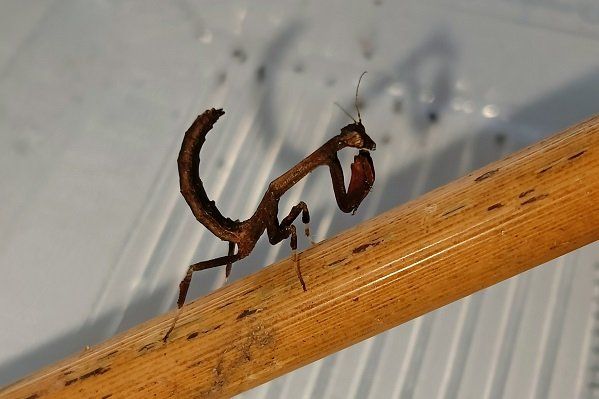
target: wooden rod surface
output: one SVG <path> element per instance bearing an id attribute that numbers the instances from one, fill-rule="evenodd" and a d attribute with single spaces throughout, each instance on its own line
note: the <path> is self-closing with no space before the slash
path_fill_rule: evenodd
<path id="1" fill-rule="evenodd" d="M 0 398 L 212 398 L 229 397 L 454 301 L 599 239 L 599 117 L 595 117 L 479 170 L 312 247 L 301 254 L 301 268 L 309 290 L 304 293 L 298 282 L 291 258 L 281 261 L 185 306 L 176 328 L 166 344 L 161 339 L 170 324 L 173 313 L 156 318 L 83 353 L 56 364 L 1 390 Z"/>

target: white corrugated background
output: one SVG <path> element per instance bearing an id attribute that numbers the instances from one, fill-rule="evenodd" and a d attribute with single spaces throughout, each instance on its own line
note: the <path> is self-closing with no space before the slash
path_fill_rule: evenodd
<path id="1" fill-rule="evenodd" d="M 337 211 L 327 171 L 316 171 L 282 199 L 282 213 L 302 198 L 311 209 L 315 239 L 322 239 L 440 185 L 583 118 L 599 111 L 599 3 L 593 0 L 457 0 L 249 2 L 139 1 L 0 1 L 0 384 L 4 384 L 172 308 L 181 276 L 189 263 L 225 254 L 227 247 L 194 220 L 179 194 L 175 160 L 182 135 L 196 114 L 210 107 L 224 107 L 227 113 L 209 136 L 201 166 L 208 191 L 228 217 L 243 218 L 251 214 L 269 182 L 346 125 L 348 119 L 333 104 L 336 100 L 350 110 L 359 73 L 368 70 L 361 89 L 362 115 L 369 134 L 377 141 L 375 187 L 355 217 Z M 249 398 L 599 398 L 599 246 L 595 244 L 422 317 L 241 395 Z M 290 254 L 286 243 L 272 248 L 263 239 L 251 256 L 234 267 L 233 279 Z M 196 275 L 189 297 L 196 297 L 221 285 L 223 271 L 209 271 Z"/>

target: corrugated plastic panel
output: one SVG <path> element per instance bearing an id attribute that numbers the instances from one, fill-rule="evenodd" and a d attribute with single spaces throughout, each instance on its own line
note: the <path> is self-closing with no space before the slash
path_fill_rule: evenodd
<path id="1" fill-rule="evenodd" d="M 368 70 L 360 91 L 362 117 L 369 133 L 378 143 L 374 158 L 378 176 L 374 190 L 354 217 L 340 213 L 336 208 L 327 172 L 318 170 L 283 197 L 281 214 L 302 198 L 311 208 L 315 238 L 322 239 L 419 195 L 599 111 L 599 4 L 593 0 L 554 0 L 543 2 L 519 0 L 442 0 L 294 2 L 90 1 L 3 1 L 0 5 L 0 326 L 0 384 L 5 384 L 173 307 L 179 281 L 189 263 L 225 254 L 227 247 L 195 221 L 179 193 L 175 160 L 183 133 L 197 114 L 208 107 L 224 107 L 227 113 L 208 138 L 201 165 L 208 192 L 227 216 L 239 218 L 250 216 L 269 182 L 346 125 L 348 118 L 332 104 L 336 101 L 351 110 L 356 81 L 362 70 Z M 599 398 L 599 246 L 594 244 L 335 354 L 239 396 L 245 398 Z M 234 267 L 234 280 L 289 254 L 287 243 L 272 247 L 262 239 L 252 255 Z M 222 285 L 223 271 L 206 271 L 195 277 L 189 297 L 199 296 Z M 349 166 L 349 153 L 341 160 Z"/>

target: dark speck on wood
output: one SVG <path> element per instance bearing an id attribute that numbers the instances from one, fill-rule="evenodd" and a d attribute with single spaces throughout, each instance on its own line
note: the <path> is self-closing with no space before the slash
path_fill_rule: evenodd
<path id="1" fill-rule="evenodd" d="M 107 399 L 113 396 L 111 395 L 113 394 L 109 394 L 105 395 L 101 398 L 103 399 Z"/>
<path id="2" fill-rule="evenodd" d="M 81 380 L 83 380 L 93 376 L 95 376 L 103 374 L 109 371 L 111 369 L 109 368 L 100 367 L 96 369 L 85 374 L 81 375 L 82 376 L 78 378 Z"/>
<path id="3" fill-rule="evenodd" d="M 200 361 L 197 361 L 193 363 L 192 363 L 188 366 L 186 367 L 191 368 L 192 368 L 196 367 L 200 365 L 205 362 L 202 360 L 198 360 Z"/>
<path id="4" fill-rule="evenodd" d="M 219 329 L 219 328 L 224 324 L 220 324 L 216 326 L 208 329 L 206 329 L 202 331 L 201 330 L 202 334 L 205 334 Z"/>
<path id="5" fill-rule="evenodd" d="M 488 211 L 489 211 L 503 207 L 503 204 L 499 203 L 495 203 L 497 204 L 494 204 L 489 207 L 488 206 Z"/>
<path id="6" fill-rule="evenodd" d="M 100 360 L 109 358 L 110 357 L 116 354 L 117 352 L 118 354 L 118 350 L 114 350 L 105 355 L 101 357 L 100 356 Z"/>
<path id="7" fill-rule="evenodd" d="M 452 214 L 465 207 L 465 205 L 461 205 L 448 211 L 442 214 L 442 216 L 448 216 Z"/>
<path id="8" fill-rule="evenodd" d="M 531 193 L 534 192 L 534 189 L 531 189 L 527 190 L 519 194 L 519 198 L 522 198 Z"/>
<path id="9" fill-rule="evenodd" d="M 147 344 L 141 347 L 138 351 L 139 352 L 140 352 L 151 349 L 155 344 L 154 343 L 150 343 L 148 344 Z"/>
<path id="10" fill-rule="evenodd" d="M 585 150 L 581 151 L 569 157 L 568 160 L 572 160 L 584 154 L 585 152 Z"/>
<path id="11" fill-rule="evenodd" d="M 494 169 L 483 174 L 475 179 L 475 182 L 479 182 L 484 180 L 492 176 L 496 173 L 497 173 L 499 169 Z"/>
<path id="12" fill-rule="evenodd" d="M 379 241 L 375 241 L 375 242 L 364 244 L 357 247 L 352 251 L 354 254 L 359 253 L 365 251 L 368 247 L 377 245 L 381 242 Z"/>
<path id="13" fill-rule="evenodd" d="M 252 292 L 256 291 L 259 288 L 257 287 L 250 289 L 242 293 L 241 295 L 247 295 L 251 293 Z"/>
<path id="14" fill-rule="evenodd" d="M 222 309 L 232 304 L 234 302 L 229 302 L 225 303 L 225 304 L 218 307 L 218 309 Z"/>
<path id="15" fill-rule="evenodd" d="M 333 262 L 328 265 L 330 267 L 332 267 L 344 261 L 344 259 L 339 259 Z"/>
<path id="16" fill-rule="evenodd" d="M 259 310 L 257 309 L 247 309 L 243 311 L 237 316 L 237 320 L 239 320 L 251 315 L 257 312 Z"/>
<path id="17" fill-rule="evenodd" d="M 198 332 L 194 332 L 192 333 L 187 336 L 187 340 L 190 340 L 196 338 L 199 334 Z"/>
<path id="18" fill-rule="evenodd" d="M 543 194 L 538 196 L 532 197 L 522 203 L 522 205 L 526 205 L 537 201 L 538 200 L 544 199 L 544 198 L 548 197 L 548 194 Z"/>

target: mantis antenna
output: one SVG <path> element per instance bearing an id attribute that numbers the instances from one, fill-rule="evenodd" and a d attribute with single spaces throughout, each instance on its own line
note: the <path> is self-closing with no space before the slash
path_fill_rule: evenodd
<path id="1" fill-rule="evenodd" d="M 358 105 L 358 98 L 359 88 L 362 78 L 367 72 L 368 71 L 364 71 L 360 76 L 357 87 L 356 86 L 355 101 L 355 107 L 357 111 L 358 117 L 358 121 L 356 121 L 354 117 L 348 112 L 337 102 L 333 103 L 337 106 L 348 116 L 355 122 L 353 123 L 361 123 L 361 118 L 360 111 Z"/>
<path id="2" fill-rule="evenodd" d="M 334 104 L 339 107 L 342 111 L 356 123 L 358 123 L 351 114 L 350 114 L 337 102 L 334 103 Z"/>
<path id="3" fill-rule="evenodd" d="M 356 89 L 355 98 L 355 104 L 360 124 L 361 122 L 361 118 L 360 111 L 358 105 L 358 94 L 359 88 L 362 78 L 367 72 L 368 71 L 364 71 L 360 76 Z"/>

